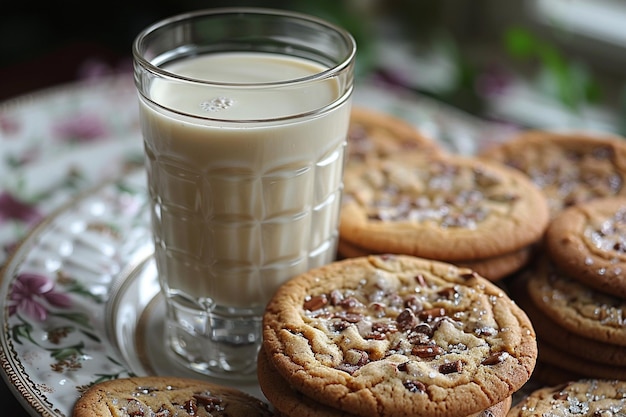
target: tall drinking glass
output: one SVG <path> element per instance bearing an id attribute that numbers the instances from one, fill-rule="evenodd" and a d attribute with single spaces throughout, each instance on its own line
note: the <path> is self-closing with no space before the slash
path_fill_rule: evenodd
<path id="1" fill-rule="evenodd" d="M 136 87 L 139 93 L 140 117 L 145 149 L 156 265 L 167 308 L 165 331 L 170 350 L 188 367 L 205 374 L 230 378 L 254 377 L 256 369 L 256 357 L 261 339 L 261 317 L 266 304 L 279 285 L 295 275 L 333 260 L 336 248 L 346 136 L 349 120 L 356 44 L 348 32 L 317 18 L 284 11 L 260 9 L 212 9 L 176 16 L 152 25 L 139 34 L 133 45 Z"/>

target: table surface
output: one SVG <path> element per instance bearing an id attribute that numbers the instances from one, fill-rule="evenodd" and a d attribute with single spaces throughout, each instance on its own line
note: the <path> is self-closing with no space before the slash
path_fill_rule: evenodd
<path id="1" fill-rule="evenodd" d="M 31 416 L 26 410 L 20 403 L 16 396 L 14 396 L 10 389 L 4 381 L 0 384 L 0 403 L 3 404 L 3 413 L 8 416 L 23 417 Z"/>
<path id="2" fill-rule="evenodd" d="M 83 164 L 84 172 L 77 176 L 75 166 L 66 175 L 81 178 L 78 184 L 74 181 L 71 189 L 65 186 L 67 178 L 58 180 L 51 188 L 32 178 L 28 171 L 34 167 L 40 170 L 43 159 L 75 152 L 110 141 L 117 143 L 132 142 L 139 146 L 141 141 L 138 126 L 134 89 L 130 72 L 117 73 L 105 72 L 103 76 L 55 86 L 0 102 L 0 198 L 10 196 L 11 207 L 1 205 L 8 200 L 0 200 L 0 248 L 7 248 L 18 242 L 32 227 L 82 190 L 89 188 L 117 174 L 125 162 L 119 161 L 105 168 Z M 450 149 L 460 153 L 474 153 L 478 145 L 500 140 L 510 133 L 509 128 L 489 124 L 425 98 L 402 92 L 395 91 L 365 79 L 355 89 L 355 105 L 374 108 L 403 118 Z M 4 406 L 4 415 L 29 416 L 29 412 L 2 379 L 0 383 L 0 401 Z M 0 251 L 0 268 L 9 255 L 10 250 Z M 122 151 L 136 153 L 138 148 L 133 145 Z M 42 141 L 39 146 L 32 144 L 34 136 Z M 20 204 L 20 200 L 29 201 L 28 205 Z M 26 132 L 21 136 L 21 129 Z"/>

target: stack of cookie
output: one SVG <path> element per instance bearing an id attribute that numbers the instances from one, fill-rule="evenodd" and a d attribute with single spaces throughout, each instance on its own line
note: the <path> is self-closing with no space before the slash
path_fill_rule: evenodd
<path id="1" fill-rule="evenodd" d="M 481 157 L 508 165 L 522 171 L 541 189 L 549 203 L 551 220 L 547 230 L 541 256 L 518 277 L 513 281 L 511 296 L 527 311 L 537 331 L 540 346 L 539 363 L 536 372 L 537 378 L 554 383 L 584 377 L 626 379 L 626 280 L 623 276 L 626 269 L 626 213 L 626 141 L 621 137 L 580 133 L 529 131 L 482 153 Z"/>
<path id="2" fill-rule="evenodd" d="M 542 236 L 548 223 L 549 213 L 545 197 L 526 175 L 501 163 L 484 161 L 474 157 L 453 155 L 443 151 L 419 135 L 415 129 L 389 116 L 379 114 L 353 121 L 351 132 L 359 131 L 359 135 L 351 134 L 348 142 L 349 156 L 344 177 L 344 198 L 341 211 L 340 225 L 339 256 L 346 258 L 378 253 L 405 254 L 453 263 L 470 268 L 494 282 L 509 275 L 525 265 L 531 255 L 533 246 Z M 407 139 L 411 133 L 418 138 L 404 141 L 404 146 L 397 146 L 397 134 Z M 388 126 L 383 141 L 378 126 Z M 402 133 L 392 129 L 402 127 Z M 406 143 L 418 144 L 410 147 Z"/>
<path id="3" fill-rule="evenodd" d="M 404 255 L 371 255 L 336 262 L 307 272 L 282 285 L 268 304 L 263 320 L 263 343 L 258 366 L 259 383 L 264 394 L 281 414 L 288 417 L 323 416 L 404 416 L 463 417 L 476 415 L 505 416 L 510 407 L 512 395 L 528 381 L 535 365 L 537 350 L 535 335 L 528 317 L 499 287 L 469 270 L 438 262 Z"/>
<path id="4" fill-rule="evenodd" d="M 518 278 L 515 284 L 515 298 L 530 317 L 538 334 L 540 365 L 537 370 L 537 378 L 554 383 L 583 377 L 594 378 L 626 379 L 626 270 L 626 196 L 593 200 L 573 205 L 554 218 L 546 232 L 544 256 Z"/>

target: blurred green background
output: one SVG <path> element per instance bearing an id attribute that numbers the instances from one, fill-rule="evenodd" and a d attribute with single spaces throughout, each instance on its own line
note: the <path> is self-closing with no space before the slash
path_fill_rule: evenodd
<path id="1" fill-rule="evenodd" d="M 430 97 L 482 118 L 528 127 L 566 127 L 613 131 L 626 134 L 626 96 L 624 84 L 626 69 L 626 2 L 618 0 L 326 0 L 207 1 L 193 0 L 152 1 L 138 0 L 95 2 L 69 0 L 61 2 L 46 2 L 34 6 L 28 2 L 5 2 L 0 13 L 0 100 L 32 90 L 80 78 L 130 70 L 130 45 L 135 35 L 148 24 L 174 14 L 210 7 L 256 6 L 296 10 L 322 17 L 345 27 L 356 37 L 359 48 L 357 66 L 359 81 L 380 83 Z"/>

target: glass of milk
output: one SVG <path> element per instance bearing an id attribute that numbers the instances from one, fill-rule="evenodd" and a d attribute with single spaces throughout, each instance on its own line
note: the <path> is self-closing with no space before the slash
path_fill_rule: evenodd
<path id="1" fill-rule="evenodd" d="M 156 265 L 166 304 L 165 335 L 170 352 L 188 367 L 203 374 L 234 379 L 255 378 L 263 309 L 277 287 L 293 276 L 332 261 L 335 255 L 347 129 L 349 122 L 356 45 L 349 32 L 314 17 L 277 10 L 234 8 L 204 10 L 176 16 L 152 25 L 139 34 L 133 45 L 135 73 L 145 150 Z"/>

